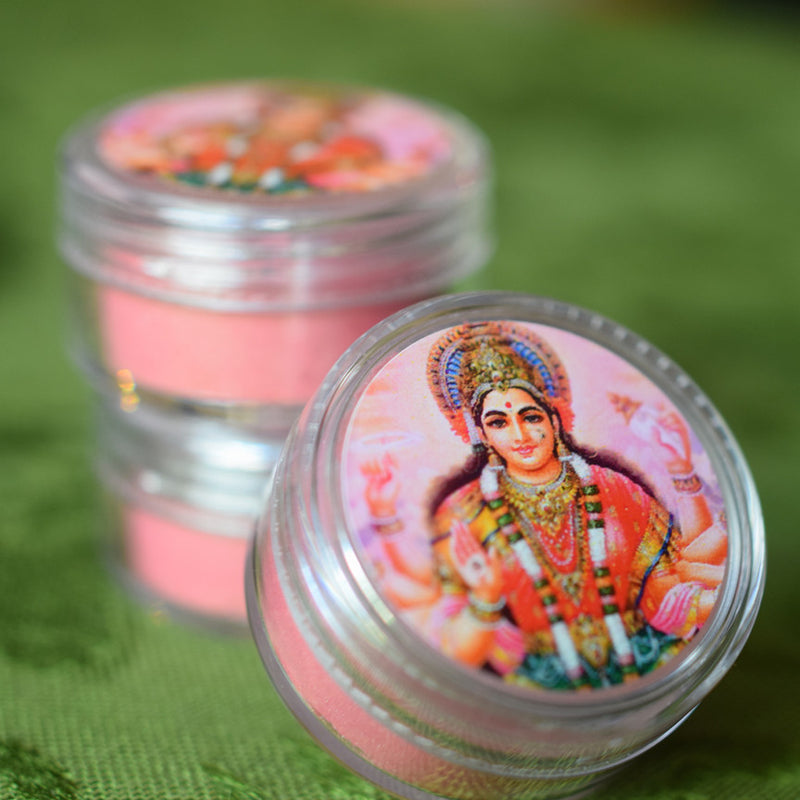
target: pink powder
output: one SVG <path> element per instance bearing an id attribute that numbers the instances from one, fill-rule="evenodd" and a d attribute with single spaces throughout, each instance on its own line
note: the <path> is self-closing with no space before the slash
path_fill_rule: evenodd
<path id="1" fill-rule="evenodd" d="M 243 580 L 248 538 L 240 536 L 216 535 L 186 527 L 134 506 L 124 508 L 124 532 L 127 567 L 136 579 L 148 592 L 165 601 L 190 612 L 242 623 L 246 620 Z"/>
<path id="2" fill-rule="evenodd" d="M 152 391 L 208 401 L 253 403 L 302 404 L 310 397 L 336 360 L 358 336 L 410 301 L 326 310 L 251 313 L 223 312 L 165 302 L 101 284 L 98 290 L 100 319 L 107 367 L 112 374 L 122 369 L 129 370 L 137 384 Z"/>
<path id="3" fill-rule="evenodd" d="M 480 770 L 439 758 L 400 735 L 368 712 L 332 677 L 330 669 L 322 664 L 296 625 L 280 583 L 271 552 L 264 548 L 260 584 L 263 588 L 260 611 L 273 653 L 283 669 L 293 689 L 323 725 L 328 728 L 367 764 L 356 765 L 339 753 L 347 765 L 385 789 L 406 796 L 401 784 L 409 784 L 415 798 L 421 790 L 434 796 L 456 800 L 486 800 L 510 797 L 533 798 L 560 797 L 580 792 L 605 779 L 605 773 L 553 779 L 524 779 Z M 400 784 L 386 784 L 386 774 Z M 298 698 L 283 698 L 288 702 L 298 703 Z"/>
<path id="4" fill-rule="evenodd" d="M 426 773 L 434 774 L 440 767 L 440 762 L 403 739 L 370 715 L 347 694 L 331 676 L 330 671 L 321 664 L 294 623 L 292 613 L 281 590 L 277 573 L 270 555 L 265 553 L 263 584 L 264 590 L 263 607 L 269 611 L 265 620 L 272 647 L 295 690 L 318 718 L 331 727 L 361 757 L 393 775 L 401 775 L 406 782 L 418 779 Z"/>

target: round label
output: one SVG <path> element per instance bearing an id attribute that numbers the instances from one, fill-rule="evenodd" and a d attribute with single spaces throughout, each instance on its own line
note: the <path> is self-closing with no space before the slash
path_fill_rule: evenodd
<path id="1" fill-rule="evenodd" d="M 592 341 L 554 327 L 511 321 L 464 324 L 423 338 L 391 359 L 367 385 L 349 421 L 345 445 L 343 492 L 348 521 L 365 564 L 384 601 L 432 646 L 467 667 L 492 673 L 499 680 L 546 690 L 598 689 L 636 680 L 669 662 L 695 637 L 710 615 L 725 568 L 727 537 L 723 501 L 710 461 L 687 422 L 662 390 L 624 359 Z"/>
<path id="2" fill-rule="evenodd" d="M 211 189 L 271 195 L 296 195 L 370 192 L 407 182 L 426 174 L 451 156 L 451 139 L 444 121 L 423 105 L 399 96 L 376 91 L 351 91 L 340 88 L 288 84 L 251 83 L 239 85 L 199 88 L 151 97 L 123 108 L 106 119 L 99 134 L 99 150 L 105 161 L 117 169 Z"/>

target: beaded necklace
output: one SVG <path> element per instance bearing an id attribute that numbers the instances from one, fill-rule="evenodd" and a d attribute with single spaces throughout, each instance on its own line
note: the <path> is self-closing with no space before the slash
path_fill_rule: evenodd
<path id="1" fill-rule="evenodd" d="M 568 628 L 552 583 L 530 543 L 521 530 L 514 513 L 502 493 L 500 484 L 505 471 L 503 467 L 489 464 L 482 471 L 480 481 L 482 495 L 496 521 L 499 533 L 504 535 L 519 564 L 530 578 L 545 610 L 556 649 L 570 681 L 577 687 L 585 685 L 587 681 L 584 669 Z M 578 480 L 580 489 L 576 494 L 576 501 L 579 505 L 578 513 L 583 515 L 589 540 L 590 572 L 601 600 L 604 623 L 624 676 L 637 674 L 633 652 L 619 612 L 619 607 L 608 562 L 605 540 L 605 523 L 599 487 L 593 480 L 590 466 L 579 455 L 572 454 L 564 458 L 563 474 L 570 466 Z"/>
<path id="2" fill-rule="evenodd" d="M 529 535 L 531 545 L 542 549 L 545 560 L 562 573 L 574 572 L 580 557 L 580 515 L 575 511 L 579 486 L 574 474 L 563 465 L 560 475 L 551 483 L 541 486 L 524 484 L 515 480 L 504 471 L 500 473 L 500 492 L 516 513 L 517 520 Z"/>
<path id="3" fill-rule="evenodd" d="M 515 514 L 515 518 L 528 544 L 541 564 L 548 578 L 556 588 L 560 586 L 567 597 L 576 607 L 580 606 L 584 588 L 591 577 L 586 568 L 591 568 L 591 562 L 586 551 L 587 547 L 582 524 L 582 516 L 577 509 L 573 510 L 564 526 L 570 542 L 569 562 L 565 560 L 561 565 L 555 560 L 542 538 L 544 530 L 541 526 L 533 524 L 524 514 L 518 513 L 518 509 L 511 509 Z"/>

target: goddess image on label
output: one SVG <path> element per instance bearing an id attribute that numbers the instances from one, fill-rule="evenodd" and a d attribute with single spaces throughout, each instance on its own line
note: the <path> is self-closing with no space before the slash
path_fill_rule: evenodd
<path id="1" fill-rule="evenodd" d="M 662 391 L 630 363 L 594 342 L 549 326 L 506 321 L 469 323 L 426 337 L 400 353 L 378 372 L 358 402 L 348 429 L 345 495 L 347 509 L 379 591 L 413 628 L 441 652 L 464 665 L 489 671 L 509 682 L 545 689 L 601 688 L 637 679 L 672 659 L 700 631 L 713 610 L 726 565 L 727 539 L 723 502 L 708 458 L 689 426 Z"/>

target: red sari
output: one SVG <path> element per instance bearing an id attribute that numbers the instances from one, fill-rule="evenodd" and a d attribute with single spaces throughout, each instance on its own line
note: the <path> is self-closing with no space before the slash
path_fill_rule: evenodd
<path id="1" fill-rule="evenodd" d="M 675 565 L 680 556 L 680 533 L 671 514 L 638 484 L 615 470 L 591 465 L 591 482 L 598 487 L 603 513 L 606 556 L 619 611 L 628 637 L 636 636 L 647 626 L 669 637 L 669 654 L 694 631 L 698 591 L 695 586 L 682 593 L 691 599 L 675 611 L 674 594 L 681 591 Z M 504 622 L 497 626 L 494 644 L 486 663 L 505 676 L 512 674 L 528 656 L 556 658 L 556 649 L 542 597 L 498 527 L 497 522 L 482 495 L 479 480 L 471 481 L 448 496 L 434 514 L 435 535 L 433 545 L 438 571 L 451 614 L 460 613 L 467 606 L 468 588 L 457 571 L 448 540 L 455 520 L 465 523 L 484 549 L 495 547 L 502 555 L 503 572 Z M 577 500 L 580 487 L 577 477 L 570 472 L 572 504 L 555 531 L 542 524 L 545 513 L 526 519 L 510 497 L 505 498 L 557 597 L 559 609 L 588 671 L 599 674 L 613 665 L 613 647 L 604 622 L 603 602 L 594 576 L 585 517 Z M 546 542 L 560 541 L 564 545 L 560 553 Z M 660 613 L 668 596 L 671 614 Z"/>

